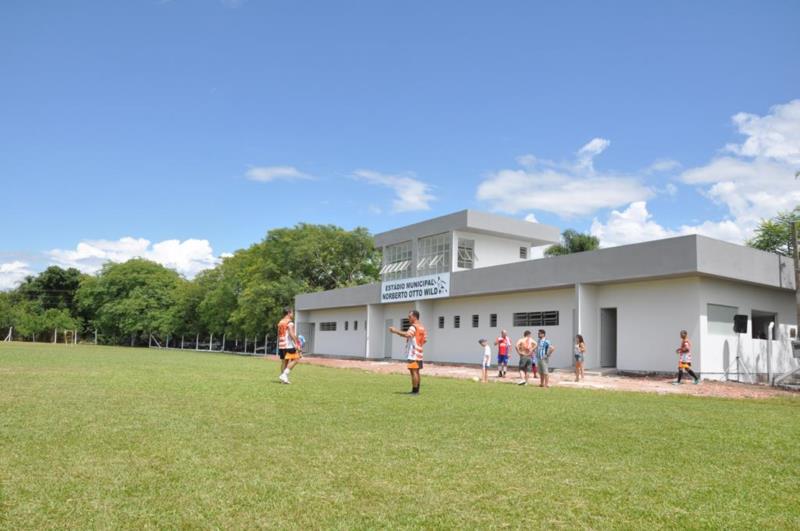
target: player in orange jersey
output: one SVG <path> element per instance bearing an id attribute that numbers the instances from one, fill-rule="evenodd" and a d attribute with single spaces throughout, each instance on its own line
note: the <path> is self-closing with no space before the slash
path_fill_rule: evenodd
<path id="1" fill-rule="evenodd" d="M 291 308 L 284 308 L 284 316 L 278 324 L 278 354 L 281 361 L 281 373 L 279 377 L 280 382 L 286 384 L 290 384 L 289 377 L 290 372 L 298 362 L 301 356 L 301 344 L 296 334 L 295 326 L 293 320 L 293 312 Z"/>
<path id="2" fill-rule="evenodd" d="M 407 367 L 410 372 L 412 384 L 412 389 L 411 394 L 415 395 L 419 394 L 420 384 L 420 371 L 423 367 L 423 347 L 427 339 L 427 335 L 426 330 L 419 320 L 420 314 L 416 309 L 409 312 L 408 317 L 410 324 L 408 330 L 403 331 L 394 327 L 389 327 L 389 332 L 393 333 L 399 336 L 406 338 L 406 349 Z"/>

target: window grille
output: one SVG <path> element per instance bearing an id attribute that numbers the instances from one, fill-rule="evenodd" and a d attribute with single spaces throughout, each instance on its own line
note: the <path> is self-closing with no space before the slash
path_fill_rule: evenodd
<path id="1" fill-rule="evenodd" d="M 474 268 L 475 256 L 475 250 L 474 248 L 475 244 L 474 240 L 468 239 L 464 239 L 458 238 L 458 257 L 457 264 L 459 268 L 470 269 Z"/>
<path id="2" fill-rule="evenodd" d="M 513 313 L 513 326 L 517 327 L 550 326 L 559 326 L 559 311 L 544 311 L 542 312 L 529 312 Z"/>

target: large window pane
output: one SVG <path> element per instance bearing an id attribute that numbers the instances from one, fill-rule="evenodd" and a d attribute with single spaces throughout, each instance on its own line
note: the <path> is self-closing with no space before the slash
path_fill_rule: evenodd
<path id="1" fill-rule="evenodd" d="M 709 334 L 718 335 L 733 335 L 733 325 L 734 315 L 737 314 L 738 308 L 734 307 L 714 304 L 707 304 L 707 325 Z"/>

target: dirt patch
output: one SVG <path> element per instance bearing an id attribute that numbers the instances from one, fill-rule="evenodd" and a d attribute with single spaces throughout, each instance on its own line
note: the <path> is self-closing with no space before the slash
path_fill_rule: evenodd
<path id="1" fill-rule="evenodd" d="M 587 374 L 585 380 L 575 383 L 573 373 L 561 370 L 551 373 L 551 386 L 657 393 L 662 394 L 677 394 L 731 398 L 765 398 L 783 396 L 799 396 L 797 392 L 764 386 L 731 382 L 725 382 L 706 380 L 695 386 L 688 377 L 683 385 L 673 385 L 674 378 L 647 376 L 628 376 Z M 303 363 L 335 368 L 358 369 L 376 373 L 408 374 L 404 363 L 396 361 L 382 361 L 355 360 L 313 357 L 303 357 Z M 454 365 L 445 365 L 426 362 L 423 371 L 424 376 L 432 376 L 465 379 L 474 379 L 480 376 L 480 369 L 475 367 Z M 510 368 L 506 378 L 498 378 L 495 370 L 490 372 L 489 383 L 514 384 L 518 382 L 517 371 Z M 538 380 L 531 379 L 529 386 L 538 386 Z"/>

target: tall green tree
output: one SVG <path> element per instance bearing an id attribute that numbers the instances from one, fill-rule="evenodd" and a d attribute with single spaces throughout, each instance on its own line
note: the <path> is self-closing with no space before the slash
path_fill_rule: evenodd
<path id="1" fill-rule="evenodd" d="M 197 279 L 208 286 L 199 308 L 200 319 L 207 329 L 217 334 L 256 335 L 270 334 L 281 317 L 283 307 L 293 305 L 294 297 L 299 293 L 331 289 L 362 284 L 377 280 L 381 258 L 368 231 L 362 228 L 348 231 L 335 226 L 300 224 L 294 227 L 271 230 L 263 241 L 235 253 L 214 270 Z"/>
<path id="2" fill-rule="evenodd" d="M 791 238 L 791 225 L 800 221 L 800 206 L 796 206 L 792 211 L 786 211 L 780 212 L 774 217 L 770 219 L 765 219 L 761 221 L 752 238 L 746 242 L 748 246 L 758 249 L 786 256 L 792 256 L 793 252 L 793 248 Z"/>
<path id="3" fill-rule="evenodd" d="M 562 232 L 561 243 L 549 247 L 545 251 L 545 256 L 553 256 L 564 255 L 594 250 L 599 248 L 599 239 L 589 234 L 581 233 L 571 229 L 567 229 Z"/>
<path id="4" fill-rule="evenodd" d="M 13 311 L 14 307 L 11 294 L 8 292 L 0 292 L 0 339 L 4 338 L 8 328 L 14 325 L 14 316 Z"/>
<path id="5" fill-rule="evenodd" d="M 17 289 L 18 294 L 26 299 L 39 301 L 44 310 L 53 309 L 66 309 L 76 318 L 76 309 L 75 296 L 84 275 L 78 270 L 74 268 L 63 269 L 57 266 L 51 266 L 37 275 L 27 277 Z"/>
<path id="6" fill-rule="evenodd" d="M 77 295 L 77 301 L 81 310 L 93 316 L 92 324 L 103 336 L 114 342 L 121 342 L 129 337 L 132 343 L 152 332 L 163 334 L 169 333 L 175 324 L 175 312 L 178 306 L 177 293 L 182 280 L 176 272 L 157 263 L 142 259 L 133 259 L 123 263 L 107 263 L 96 277 L 87 279 L 82 283 Z"/>

